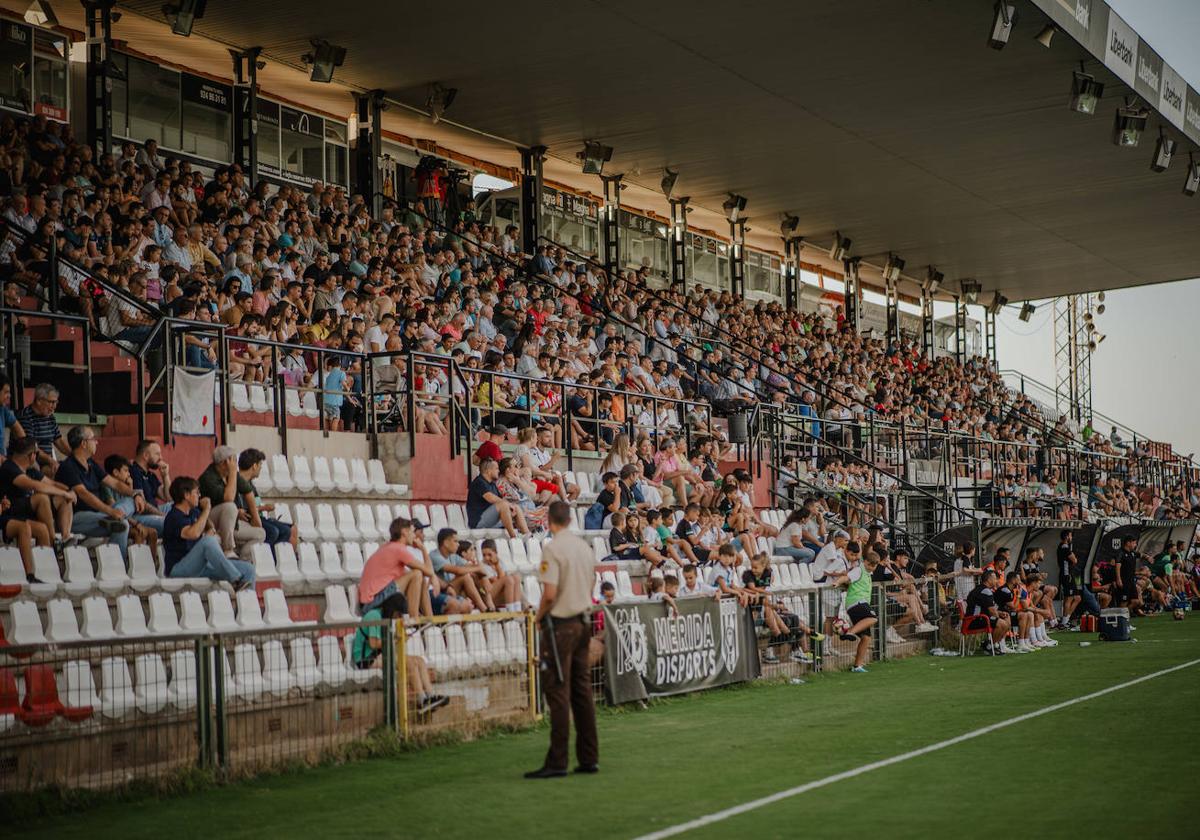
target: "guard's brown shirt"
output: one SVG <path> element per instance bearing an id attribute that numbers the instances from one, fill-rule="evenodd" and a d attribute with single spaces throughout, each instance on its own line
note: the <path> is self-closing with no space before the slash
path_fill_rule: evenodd
<path id="1" fill-rule="evenodd" d="M 557 598 L 550 614 L 556 618 L 568 618 L 581 614 L 591 606 L 591 594 L 594 583 L 594 554 L 592 548 L 580 537 L 563 529 L 543 549 L 539 577 L 541 584 L 554 584 L 557 588 Z"/>

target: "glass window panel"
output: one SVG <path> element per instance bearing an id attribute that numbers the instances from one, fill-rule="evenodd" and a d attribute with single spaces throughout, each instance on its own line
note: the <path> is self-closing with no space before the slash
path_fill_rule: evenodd
<path id="1" fill-rule="evenodd" d="M 35 33 L 34 71 L 33 92 L 36 112 L 59 121 L 66 121 L 68 114 L 68 84 L 67 41 L 63 36 L 37 29 Z"/>
<path id="2" fill-rule="evenodd" d="M 182 77 L 183 151 L 210 160 L 223 163 L 232 161 L 232 113 L 233 101 L 232 88 L 188 74 Z"/>
<path id="3" fill-rule="evenodd" d="M 259 98 L 257 106 L 258 121 L 258 161 L 260 168 L 264 168 L 268 174 L 278 174 L 282 171 L 280 151 L 279 105 Z"/>
<path id="4" fill-rule="evenodd" d="M 128 66 L 127 57 L 121 54 L 114 54 L 112 60 L 117 70 L 112 76 L 112 117 L 113 125 L 112 130 L 115 135 L 122 137 L 129 137 L 128 126 Z"/>
<path id="5" fill-rule="evenodd" d="M 322 118 L 285 108 L 281 108 L 280 124 L 281 152 L 284 170 L 304 181 L 324 180 L 324 131 Z"/>
<path id="6" fill-rule="evenodd" d="M 128 136 L 139 143 L 153 138 L 163 147 L 177 150 L 181 148 L 181 106 L 179 73 L 133 57 L 128 57 L 128 92 L 129 99 Z"/>
<path id="7" fill-rule="evenodd" d="M 0 105 L 29 112 L 32 100 L 31 91 L 31 27 L 5 21 L 0 26 Z"/>
<path id="8" fill-rule="evenodd" d="M 325 178 L 328 183 L 349 186 L 348 165 L 348 151 L 346 147 L 327 142 L 325 146 L 326 160 L 326 173 Z"/>

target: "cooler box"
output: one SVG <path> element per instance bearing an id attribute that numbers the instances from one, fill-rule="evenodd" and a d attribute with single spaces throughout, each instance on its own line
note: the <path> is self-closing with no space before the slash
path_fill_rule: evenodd
<path id="1" fill-rule="evenodd" d="M 1102 609 L 1101 614 L 1099 633 L 1101 640 L 1108 641 L 1130 641 L 1130 630 L 1129 611 L 1123 608 Z"/>

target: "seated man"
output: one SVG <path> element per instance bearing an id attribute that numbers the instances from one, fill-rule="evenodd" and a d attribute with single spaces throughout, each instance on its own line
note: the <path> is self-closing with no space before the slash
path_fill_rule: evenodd
<path id="1" fill-rule="evenodd" d="M 469 486 L 466 507 L 468 524 L 471 529 L 492 529 L 503 526 L 510 538 L 516 537 L 518 530 L 523 534 L 529 534 L 529 529 L 521 510 L 505 501 L 502 497 L 496 482 L 499 476 L 498 462 L 493 459 L 487 458 L 481 462 L 479 472 L 472 480 Z"/>
<path id="2" fill-rule="evenodd" d="M 211 504 L 211 520 L 226 554 L 247 559 L 252 557 L 252 545 L 266 541 L 266 531 L 252 524 L 248 510 L 247 498 L 254 498 L 254 486 L 239 473 L 236 451 L 231 447 L 223 445 L 214 449 L 212 463 L 203 471 L 198 480 L 201 493 Z"/>
<path id="3" fill-rule="evenodd" d="M 76 495 L 71 532 L 87 537 L 108 537 L 120 550 L 122 557 L 126 558 L 130 529 L 125 513 L 103 502 L 101 487 L 106 486 L 125 495 L 132 495 L 132 486 L 120 484 L 115 478 L 106 474 L 93 460 L 99 441 L 92 429 L 78 425 L 69 430 L 67 437 L 71 455 L 59 465 L 54 479 Z"/>
<path id="4" fill-rule="evenodd" d="M 417 559 L 411 548 L 414 538 L 413 521 L 398 517 L 392 521 L 389 527 L 390 540 L 374 552 L 365 563 L 358 589 L 361 611 L 365 613 L 378 608 L 390 597 L 399 593 L 404 597 L 408 616 L 415 619 L 423 615 L 432 615 L 432 610 L 423 611 L 426 573 L 422 561 Z"/>
<path id="5" fill-rule="evenodd" d="M 362 623 L 356 630 L 352 645 L 352 657 L 354 668 L 362 670 L 383 668 L 383 639 L 382 626 L 373 623 L 402 617 L 408 610 L 406 599 L 400 593 L 393 593 L 378 605 L 364 611 L 361 618 Z M 409 654 L 406 658 L 406 667 L 408 678 L 408 690 L 416 701 L 418 715 L 425 715 L 447 704 L 450 698 L 433 693 L 429 671 L 423 658 Z M 398 625 L 397 630 L 403 631 L 403 627 Z"/>
<path id="6" fill-rule="evenodd" d="M 149 546 L 152 554 L 156 555 L 162 517 L 157 515 L 157 509 L 151 508 L 139 493 L 126 494 L 105 486 L 103 490 L 106 501 L 125 515 L 130 529 L 130 538 L 132 542 Z M 133 488 L 129 462 L 123 455 L 113 454 L 104 459 L 104 470 L 121 487 Z M 151 514 L 150 525 L 142 525 L 137 516 Z"/>
<path id="7" fill-rule="evenodd" d="M 992 630 L 990 640 L 985 646 L 985 650 L 999 655 L 1004 653 L 1002 642 L 1011 626 L 1007 617 L 1002 616 L 996 605 L 995 590 L 998 584 L 997 573 L 990 567 L 980 577 L 980 582 L 968 595 L 966 602 L 964 625 L 963 629 L 970 630 L 985 626 L 986 620 L 990 620 Z"/>
<path id="8" fill-rule="evenodd" d="M 8 505 L 0 515 L 0 532 L 6 540 L 17 543 L 28 583 L 40 582 L 33 573 L 32 544 L 49 547 L 53 544 L 55 516 L 50 497 L 59 497 L 65 502 L 59 509 L 59 514 L 66 514 L 62 523 L 64 536 L 70 533 L 71 503 L 76 499 L 73 493 L 44 478 L 36 466 L 38 446 L 32 437 L 23 437 L 13 441 L 10 446 L 8 459 L 0 464 L 0 495 Z"/>
<path id="9" fill-rule="evenodd" d="M 202 577 L 231 583 L 238 591 L 254 584 L 255 577 L 254 566 L 250 563 L 228 558 L 222 550 L 209 519 L 211 504 L 209 498 L 201 498 L 198 482 L 190 477 L 178 477 L 171 482 L 170 490 L 173 506 L 164 519 L 164 568 L 167 576 L 189 578 Z"/>
<path id="10" fill-rule="evenodd" d="M 266 543 L 272 547 L 283 542 L 289 542 L 293 547 L 297 547 L 297 531 L 288 523 L 263 515 L 275 511 L 274 503 L 260 504 L 257 489 L 253 483 L 261 474 L 266 455 L 262 451 L 251 448 L 243 451 L 238 457 L 239 486 L 243 480 L 250 485 L 251 491 L 239 497 L 239 518 L 244 512 L 248 519 L 249 525 L 263 529 Z"/>
<path id="11" fill-rule="evenodd" d="M 436 549 L 428 556 L 435 572 L 450 592 L 470 600 L 480 612 L 495 612 L 495 606 L 489 592 L 480 593 L 480 585 L 487 574 L 481 565 L 466 563 L 458 552 L 459 544 L 457 533 L 453 528 L 441 528 L 437 534 Z"/>

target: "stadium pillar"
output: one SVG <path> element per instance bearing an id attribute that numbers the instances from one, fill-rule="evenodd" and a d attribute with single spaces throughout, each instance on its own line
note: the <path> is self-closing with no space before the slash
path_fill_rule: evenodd
<path id="1" fill-rule="evenodd" d="M 745 295 L 745 280 L 744 276 L 745 258 L 744 251 L 746 218 L 740 218 L 730 223 L 730 236 L 731 240 L 729 266 L 730 270 L 730 290 L 736 299 L 743 299 Z"/>
<path id="2" fill-rule="evenodd" d="M 799 283 L 798 276 L 800 255 L 803 238 L 796 236 L 785 236 L 784 241 L 785 262 L 784 267 L 784 303 L 787 308 L 795 311 L 799 310 Z"/>
<path id="3" fill-rule="evenodd" d="M 97 162 L 112 151 L 112 83 L 113 67 L 111 63 L 112 41 L 112 11 L 116 0 L 81 0 L 84 7 L 87 33 L 86 92 L 87 121 L 86 126 L 87 142 L 94 150 Z"/>
<path id="4" fill-rule="evenodd" d="M 933 361 L 935 354 L 935 339 L 933 305 L 933 295 L 927 292 L 922 294 L 921 301 L 921 320 L 922 356 Z"/>
<path id="5" fill-rule="evenodd" d="M 859 257 L 843 260 L 844 274 L 844 309 L 847 322 L 855 333 L 858 333 L 860 309 L 859 264 Z"/>
<path id="6" fill-rule="evenodd" d="M 234 141 L 234 162 L 241 167 L 248 186 L 252 187 L 258 181 L 257 168 L 257 82 L 258 58 L 262 47 L 251 47 L 243 51 L 229 50 L 233 65 L 234 87 L 234 119 L 233 123 Z"/>
<path id="7" fill-rule="evenodd" d="M 967 307 L 962 298 L 956 298 L 955 307 L 955 358 L 960 365 L 966 362 L 967 355 L 966 349 L 967 327 Z"/>
<path id="8" fill-rule="evenodd" d="M 362 196 L 376 217 L 382 211 L 382 182 L 378 175 L 379 163 L 382 153 L 382 115 L 384 108 L 384 91 L 376 89 L 364 92 L 354 92 L 358 130 L 354 152 L 352 191 Z"/>
<path id="9" fill-rule="evenodd" d="M 520 149 L 522 163 L 521 178 L 521 223 L 522 245 L 524 253 L 531 254 L 535 253 L 538 240 L 541 234 L 541 198 L 543 191 L 543 163 L 547 147 L 543 146 L 533 146 Z"/>
<path id="10" fill-rule="evenodd" d="M 985 309 L 984 331 L 985 343 L 985 355 L 992 362 L 993 366 L 997 365 L 996 331 L 997 319 L 997 315 L 990 307 Z"/>
<path id="11" fill-rule="evenodd" d="M 621 182 L 624 174 L 601 175 L 604 189 L 604 203 L 602 219 L 603 262 L 606 273 L 610 279 L 615 279 L 620 265 L 619 241 L 620 201 Z"/>
<path id="12" fill-rule="evenodd" d="M 686 197 L 670 198 L 670 240 L 671 282 L 672 286 L 680 286 L 685 293 L 687 289 L 686 268 L 687 205 L 691 198 Z"/>
<path id="13" fill-rule="evenodd" d="M 898 288 L 895 282 L 888 282 L 885 289 L 886 301 L 886 342 L 889 347 L 898 345 L 900 335 L 898 302 L 899 298 Z"/>

